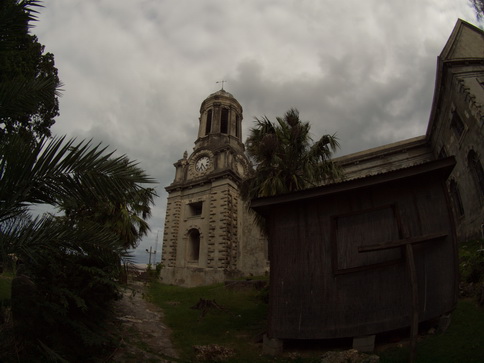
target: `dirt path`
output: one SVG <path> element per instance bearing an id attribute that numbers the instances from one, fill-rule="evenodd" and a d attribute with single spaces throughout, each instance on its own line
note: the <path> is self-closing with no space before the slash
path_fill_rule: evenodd
<path id="1" fill-rule="evenodd" d="M 115 313 L 120 333 L 123 338 L 122 342 L 109 361 L 112 362 L 178 362 L 177 354 L 172 345 L 170 338 L 170 331 L 167 326 L 163 323 L 163 312 L 158 307 L 144 299 L 145 287 L 143 282 L 133 281 L 125 291 L 122 299 L 115 304 Z"/>

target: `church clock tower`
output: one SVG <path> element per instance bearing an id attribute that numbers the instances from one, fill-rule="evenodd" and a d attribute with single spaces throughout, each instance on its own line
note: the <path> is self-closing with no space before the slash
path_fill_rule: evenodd
<path id="1" fill-rule="evenodd" d="M 250 164 L 244 152 L 245 148 L 241 140 L 242 107 L 236 99 L 222 88 L 205 99 L 201 104 L 198 134 L 192 154 L 185 153 L 182 159 L 175 163 L 176 172 L 174 182 L 167 187 L 168 197 L 164 231 L 161 278 L 163 282 L 185 286 L 195 286 L 213 283 L 240 276 L 263 274 L 267 270 L 266 243 L 254 221 L 254 216 L 249 211 L 240 197 L 240 184 L 250 171 Z"/>

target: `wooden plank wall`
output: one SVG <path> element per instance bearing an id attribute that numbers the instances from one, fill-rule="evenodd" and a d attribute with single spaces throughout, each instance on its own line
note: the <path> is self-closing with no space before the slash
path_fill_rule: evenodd
<path id="1" fill-rule="evenodd" d="M 270 233 L 269 248 L 271 267 L 269 322 L 269 336 L 284 339 L 321 339 L 367 335 L 410 325 L 410 285 L 405 268 L 404 251 L 400 248 L 386 251 L 370 252 L 364 256 L 356 251 L 358 246 L 374 244 L 406 237 L 415 237 L 430 233 L 444 233 L 448 236 L 432 243 L 417 245 L 414 250 L 418 280 L 420 315 L 421 321 L 433 318 L 452 310 L 456 302 L 456 276 L 457 266 L 454 237 L 445 190 L 442 182 L 435 178 L 415 178 L 409 181 L 396 182 L 314 199 L 304 202 L 293 202 L 272 207 L 268 219 Z"/>

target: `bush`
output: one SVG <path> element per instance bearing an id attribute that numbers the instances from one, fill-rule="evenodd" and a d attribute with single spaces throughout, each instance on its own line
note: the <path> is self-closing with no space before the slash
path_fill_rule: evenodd
<path id="1" fill-rule="evenodd" d="M 154 281 L 160 278 L 161 270 L 163 267 L 164 266 L 160 263 L 156 263 L 155 265 L 155 269 L 154 270 L 152 264 L 148 264 L 146 270 L 146 278 L 150 281 Z"/>
<path id="2" fill-rule="evenodd" d="M 459 251 L 459 265 L 461 277 L 461 281 L 467 283 L 478 283 L 484 281 L 484 248 L 483 250 L 484 241 L 482 240 L 473 241 L 467 242 L 461 245 Z"/>

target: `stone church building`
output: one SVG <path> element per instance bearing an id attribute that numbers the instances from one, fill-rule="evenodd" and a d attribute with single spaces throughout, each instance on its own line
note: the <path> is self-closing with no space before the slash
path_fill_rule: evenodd
<path id="1" fill-rule="evenodd" d="M 436 77 L 436 86 L 426 138 L 431 146 L 434 156 L 440 158 L 450 155 L 456 156 L 457 164 L 448 181 L 448 185 L 454 210 L 458 241 L 464 241 L 469 239 L 484 238 L 484 172 L 483 168 L 484 154 L 484 31 L 459 19 L 451 36 L 438 59 Z"/>
<path id="2" fill-rule="evenodd" d="M 245 155 L 241 132 L 242 108 L 233 96 L 223 89 L 211 95 L 201 104 L 198 135 L 193 152 L 175 163 L 176 170 L 175 181 L 165 189 L 169 192 L 165 224 L 162 261 L 164 266 L 161 276 L 163 282 L 186 286 L 193 286 L 219 282 L 236 276 L 264 274 L 268 267 L 266 241 L 254 223 L 253 215 L 249 212 L 240 198 L 239 185 L 251 168 Z M 410 167 L 453 155 L 457 163 L 447 181 L 447 186 L 454 214 L 455 231 L 458 242 L 483 236 L 484 210 L 484 31 L 458 19 L 450 38 L 437 60 L 437 65 L 434 97 L 427 131 L 425 135 L 344 156 L 335 159 L 344 169 L 346 180 L 358 179 Z"/>
<path id="3" fill-rule="evenodd" d="M 484 31 L 462 20 L 458 20 L 451 35 L 437 60 L 436 78 L 433 102 L 426 134 L 418 137 L 344 156 L 336 159 L 344 168 L 347 179 L 364 177 L 404 168 L 453 155 L 457 162 L 455 167 L 447 181 L 447 185 L 454 213 L 457 241 L 483 238 L 484 208 L 484 172 L 483 168 L 484 152 Z"/>
<path id="4" fill-rule="evenodd" d="M 222 88 L 205 99 L 201 104 L 198 135 L 193 151 L 190 155 L 186 154 L 174 164 L 176 170 L 174 182 L 167 187 L 168 197 L 163 243 L 161 280 L 166 283 L 184 286 L 194 286 L 220 282 L 234 277 L 264 274 L 267 270 L 266 242 L 254 220 L 254 214 L 247 208 L 240 195 L 240 185 L 251 169 L 242 140 L 242 129 L 243 109 L 236 99 Z"/>

